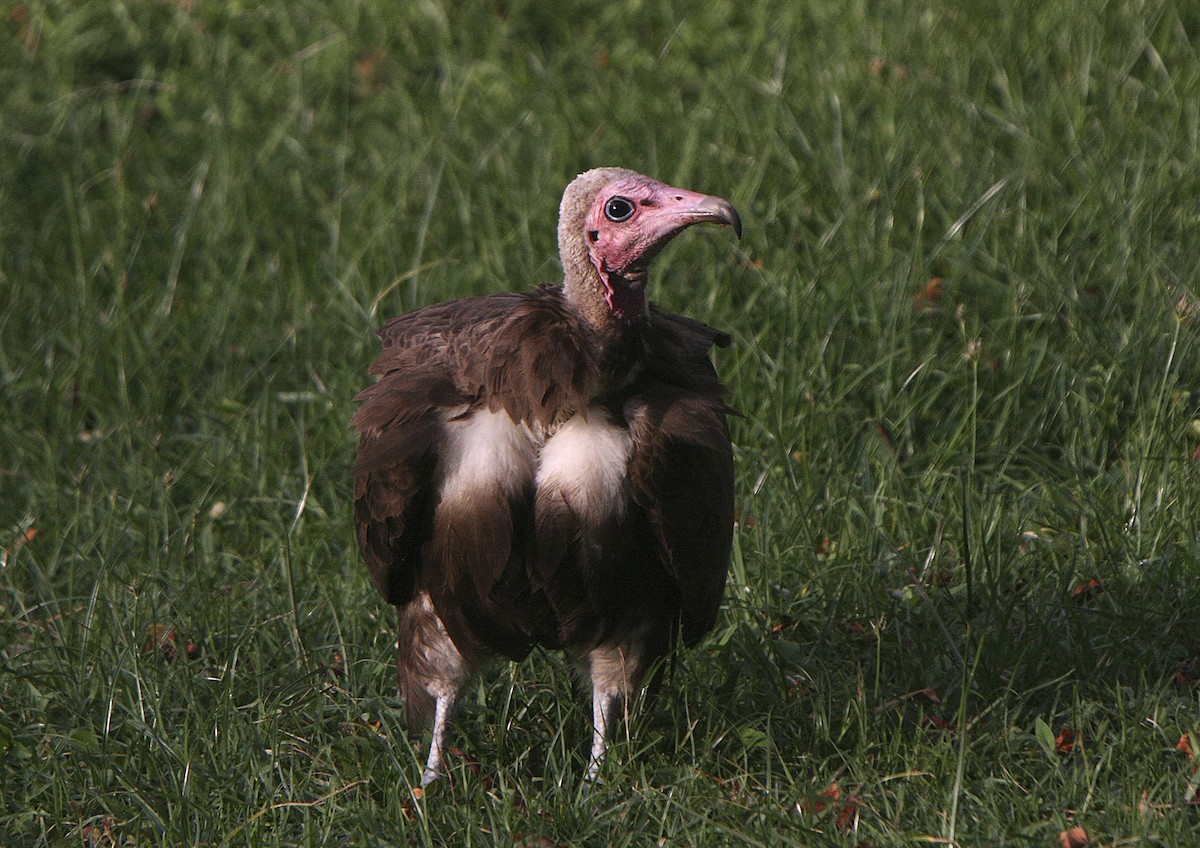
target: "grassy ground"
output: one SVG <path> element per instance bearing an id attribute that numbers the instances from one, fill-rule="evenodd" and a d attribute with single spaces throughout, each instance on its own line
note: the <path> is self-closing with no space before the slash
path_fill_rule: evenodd
<path id="1" fill-rule="evenodd" d="M 7 6 L 0 33 L 0 843 L 6 845 L 1005 845 L 1054 846 L 1075 825 L 1101 845 L 1186 845 L 1195 833 L 1200 686 L 1200 12 L 1193 2 L 823 2 L 679 5 L 643 2 L 266 2 L 33 0 Z M 459 724 L 450 777 L 421 800 L 412 791 L 423 740 L 406 738 L 393 690 L 391 612 L 378 601 L 353 548 L 348 471 L 355 445 L 346 424 L 384 317 L 432 301 L 556 279 L 554 221 L 559 191 L 580 169 L 617 163 L 732 199 L 744 213 L 747 239 L 688 235 L 663 258 L 656 299 L 732 331 L 736 343 L 718 362 L 746 417 L 737 423 L 739 530 L 727 602 L 713 636 L 688 656 L 613 755 L 606 784 L 585 797 L 580 784 L 590 724 L 561 659 L 542 655 L 480 681 Z"/>

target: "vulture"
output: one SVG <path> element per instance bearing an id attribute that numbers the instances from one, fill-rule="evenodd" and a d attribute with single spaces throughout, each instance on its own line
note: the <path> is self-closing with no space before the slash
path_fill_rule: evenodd
<path id="1" fill-rule="evenodd" d="M 356 397 L 361 404 L 351 422 L 361 438 L 353 470 L 356 537 L 376 589 L 398 612 L 398 682 L 410 724 L 433 727 L 422 787 L 442 771 L 448 731 L 464 684 L 488 659 L 522 660 L 535 646 L 568 652 L 592 694 L 593 738 L 586 779 L 598 780 L 616 707 L 638 693 L 650 669 L 680 643 L 694 645 L 714 624 L 726 580 L 734 522 L 732 449 L 727 424 L 729 391 L 714 372 L 709 349 L 730 344 L 730 336 L 696 320 L 663 311 L 646 298 L 651 262 L 674 236 L 695 223 L 714 222 L 742 232 L 737 210 L 722 198 L 676 188 L 624 168 L 598 168 L 581 174 L 565 189 L 560 208 L 558 240 L 564 283 L 426 306 L 393 319 L 377 331 L 384 346 L 369 372 L 379 378 Z"/>

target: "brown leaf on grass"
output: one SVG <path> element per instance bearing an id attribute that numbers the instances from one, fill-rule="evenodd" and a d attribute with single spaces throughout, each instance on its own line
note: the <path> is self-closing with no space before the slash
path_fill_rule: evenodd
<path id="1" fill-rule="evenodd" d="M 83 840 L 83 844 L 89 848 L 108 848 L 119 844 L 117 837 L 114 833 L 114 827 L 116 823 L 115 817 L 111 815 L 105 815 L 83 826 L 80 834 Z"/>
<path id="2" fill-rule="evenodd" d="M 13 542 L 5 549 L 0 557 L 0 566 L 5 565 L 12 560 L 23 547 L 33 541 L 37 536 L 39 532 L 38 528 L 31 526 L 13 540 Z"/>
<path id="3" fill-rule="evenodd" d="M 1077 603 L 1082 605 L 1096 598 L 1104 592 L 1104 586 L 1098 579 L 1091 579 L 1083 583 L 1078 584 L 1072 591 L 1072 599 Z"/>
<path id="4" fill-rule="evenodd" d="M 877 430 L 887 447 L 894 453 L 898 452 L 897 444 L 891 431 L 886 424 L 880 422 L 876 424 Z"/>
<path id="5" fill-rule="evenodd" d="M 757 517 L 752 513 L 743 513 L 740 508 L 736 508 L 734 520 L 735 526 L 747 529 L 754 529 L 757 525 Z"/>
<path id="6" fill-rule="evenodd" d="M 939 695 L 937 691 L 934 687 L 925 687 L 920 689 L 910 691 L 889 700 L 880 707 L 876 709 L 876 714 L 905 702 L 917 699 L 924 700 L 934 705 L 939 705 L 942 703 Z"/>
<path id="7" fill-rule="evenodd" d="M 449 753 L 462 759 L 473 774 L 480 774 L 480 766 L 479 762 L 466 754 L 461 748 L 454 747 L 449 749 Z"/>
<path id="8" fill-rule="evenodd" d="M 1076 735 L 1069 726 L 1063 726 L 1059 733 L 1055 739 L 1055 750 L 1059 753 L 1065 754 L 1072 751 L 1077 741 Z"/>
<path id="9" fill-rule="evenodd" d="M 144 653 L 159 653 L 169 663 L 174 661 L 178 653 L 177 646 L 178 637 L 174 627 L 161 623 L 156 622 L 149 626 L 144 646 Z"/>
<path id="10" fill-rule="evenodd" d="M 325 666 L 326 671 L 336 678 L 341 678 L 345 670 L 345 658 L 341 652 L 334 652 L 330 658 L 326 661 Z"/>
<path id="11" fill-rule="evenodd" d="M 1173 684 L 1176 689 L 1187 689 L 1196 685 L 1200 680 L 1200 668 L 1195 658 L 1190 658 L 1179 663 L 1172 669 L 1173 677 Z"/>
<path id="12" fill-rule="evenodd" d="M 948 732 L 954 732 L 956 729 L 956 725 L 951 724 L 943 718 L 935 713 L 927 713 L 922 716 L 922 724 L 935 729 Z"/>
<path id="13" fill-rule="evenodd" d="M 181 648 L 187 660 L 197 660 L 201 654 L 201 648 L 197 643 L 183 640 L 173 626 L 157 622 L 149 625 L 144 643 L 144 652 L 148 654 L 157 653 L 168 663 L 174 662 L 178 658 Z"/>
<path id="14" fill-rule="evenodd" d="M 830 808 L 835 814 L 835 826 L 839 831 L 846 832 L 852 829 L 857 820 L 861 799 L 857 796 L 851 795 L 843 799 L 839 784 L 834 782 L 815 799 L 797 804 L 797 810 L 803 814 L 819 814 Z"/>
<path id="15" fill-rule="evenodd" d="M 1060 832 L 1060 844 L 1061 848 L 1087 848 L 1091 845 L 1091 841 L 1090 837 L 1084 828 L 1077 826 Z"/>
<path id="16" fill-rule="evenodd" d="M 803 813 L 811 813 L 816 814 L 824 811 L 828 805 L 827 801 L 837 801 L 841 794 L 839 785 L 836 782 L 831 784 L 828 788 L 819 794 L 815 800 L 801 802 L 797 805 L 797 809 Z"/>
<path id="17" fill-rule="evenodd" d="M 839 831 L 846 832 L 852 829 L 858 817 L 858 798 L 853 796 L 843 803 L 838 811 L 835 826 Z"/>
<path id="18" fill-rule="evenodd" d="M 897 458 L 897 461 L 901 464 L 906 463 L 912 456 L 912 451 L 909 446 L 900 444 L 896 439 L 890 428 L 882 422 L 877 422 L 876 427 L 877 431 L 887 447 Z"/>
<path id="19" fill-rule="evenodd" d="M 1184 732 L 1181 736 L 1175 748 L 1176 750 L 1183 751 L 1187 756 L 1189 760 L 1194 760 L 1196 755 L 1191 742 L 1189 733 Z"/>
<path id="20" fill-rule="evenodd" d="M 942 298 L 944 280 L 940 277 L 935 277 L 930 279 L 923 289 L 913 297 L 913 309 L 918 312 L 927 313 L 936 310 Z"/>
<path id="21" fill-rule="evenodd" d="M 354 68 L 355 75 L 359 83 L 366 88 L 373 86 L 379 79 L 387 58 L 387 53 L 379 49 L 375 49 L 367 52 L 359 57 L 356 62 Z"/>

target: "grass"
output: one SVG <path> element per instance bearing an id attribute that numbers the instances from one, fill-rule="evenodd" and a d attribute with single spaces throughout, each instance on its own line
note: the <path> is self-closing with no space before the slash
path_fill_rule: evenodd
<path id="1" fill-rule="evenodd" d="M 237 2 L 10 3 L 0 28 L 0 553 L 0 843 L 7 845 L 1052 845 L 1076 823 L 1099 845 L 1183 845 L 1195 837 L 1200 687 L 1200 12 L 1182 0 L 1044 3 L 835 2 L 710 4 L 687 11 L 656 3 Z M 394 697 L 392 614 L 374 595 L 353 546 L 348 471 L 355 445 L 347 424 L 383 318 L 420 304 L 556 279 L 554 223 L 559 192 L 577 171 L 617 163 L 732 199 L 744 214 L 746 240 L 689 234 L 662 259 L 657 300 L 732 331 L 736 343 L 717 364 L 736 391 L 739 524 L 726 606 L 712 636 L 674 668 L 663 693 L 616 746 L 604 786 L 581 788 L 590 720 L 561 659 L 543 655 L 480 680 L 458 725 L 450 777 L 422 800 L 413 795 L 424 740 L 407 738 Z"/>

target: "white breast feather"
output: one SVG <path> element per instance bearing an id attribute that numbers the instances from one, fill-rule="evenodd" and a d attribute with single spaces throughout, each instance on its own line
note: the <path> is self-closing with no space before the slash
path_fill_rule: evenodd
<path id="1" fill-rule="evenodd" d="M 470 497 L 473 492 L 498 487 L 507 495 L 515 495 L 533 479 L 536 448 L 532 437 L 527 428 L 517 425 L 506 413 L 479 410 L 464 418 L 447 422 L 447 444 L 443 457 L 442 497 L 450 502 Z"/>
<path id="2" fill-rule="evenodd" d="M 541 448 L 535 482 L 541 498 L 550 489 L 566 500 L 572 510 L 594 521 L 620 511 L 624 504 L 624 482 L 632 449 L 632 441 L 627 430 L 612 423 L 604 411 L 592 407 L 585 413 L 576 415 L 560 426 Z"/>

